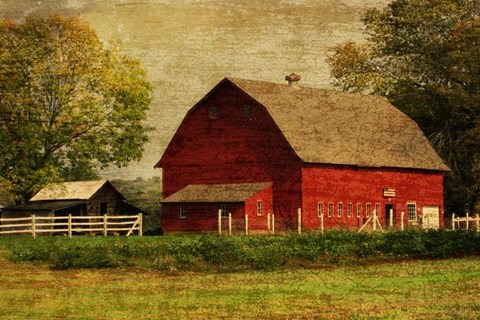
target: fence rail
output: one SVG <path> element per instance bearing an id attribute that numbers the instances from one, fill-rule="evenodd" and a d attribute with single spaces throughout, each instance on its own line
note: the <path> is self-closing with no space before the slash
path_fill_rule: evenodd
<path id="1" fill-rule="evenodd" d="M 468 230 L 475 225 L 476 227 L 476 231 L 480 233 L 480 218 L 479 214 L 477 214 L 473 216 L 471 216 L 467 213 L 465 217 L 458 217 L 457 218 L 455 214 L 452 214 L 452 230 L 455 230 L 456 228 L 461 229 L 463 224 L 466 230 Z"/>
<path id="2" fill-rule="evenodd" d="M 100 233 L 106 236 L 109 234 L 124 232 L 128 237 L 136 231 L 141 237 L 143 233 L 142 226 L 142 222 L 143 218 L 141 213 L 136 215 L 122 216 L 110 216 L 106 215 L 100 216 L 71 216 L 73 215 L 50 217 L 32 215 L 31 217 L 19 218 L 4 218 L 0 219 L 0 235 L 7 234 L 31 234 L 34 239 L 38 234 L 47 233 L 52 234 L 57 233 L 66 233 L 70 239 L 73 233 L 81 233 L 85 234 Z"/>

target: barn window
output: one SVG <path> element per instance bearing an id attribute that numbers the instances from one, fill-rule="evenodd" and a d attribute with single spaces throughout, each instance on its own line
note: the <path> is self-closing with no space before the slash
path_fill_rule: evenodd
<path id="1" fill-rule="evenodd" d="M 333 203 L 329 203 L 328 206 L 328 217 L 332 217 L 333 209 L 334 208 Z"/>
<path id="2" fill-rule="evenodd" d="M 100 204 L 100 215 L 104 215 L 108 213 L 108 203 L 104 202 L 103 202 L 101 203 Z"/>
<path id="3" fill-rule="evenodd" d="M 263 203 L 260 199 L 258 202 L 257 200 L 257 215 L 261 216 L 262 214 L 262 209 Z"/>
<path id="4" fill-rule="evenodd" d="M 212 119 L 216 119 L 218 115 L 217 107 L 215 106 L 210 106 L 209 111 L 209 118 Z"/>
<path id="5" fill-rule="evenodd" d="M 338 204 L 338 208 L 337 213 L 338 217 L 341 217 L 343 212 L 343 204 L 341 203 Z"/>
<path id="6" fill-rule="evenodd" d="M 347 208 L 347 214 L 348 218 L 351 218 L 352 217 L 353 205 L 350 203 L 348 203 Z"/>
<path id="7" fill-rule="evenodd" d="M 407 209 L 409 220 L 415 220 L 417 219 L 416 210 L 416 203 L 407 203 Z"/>
<path id="8" fill-rule="evenodd" d="M 366 217 L 369 217 L 370 215 L 371 208 L 371 204 L 366 204 Z"/>
<path id="9" fill-rule="evenodd" d="M 244 115 L 249 115 L 250 111 L 250 105 L 246 104 L 244 105 L 243 106 L 243 111 Z"/>
<path id="10" fill-rule="evenodd" d="M 360 218 L 361 217 L 362 209 L 362 204 L 357 204 L 357 218 Z"/>
<path id="11" fill-rule="evenodd" d="M 375 209 L 377 217 L 380 216 L 380 206 L 381 205 L 377 204 L 375 205 Z"/>
<path id="12" fill-rule="evenodd" d="M 221 207 L 221 214 L 222 218 L 228 218 L 227 204 L 222 204 Z"/>
<path id="13" fill-rule="evenodd" d="M 318 203 L 318 216 L 320 216 L 318 217 L 323 216 L 324 212 L 323 203 Z"/>
<path id="14" fill-rule="evenodd" d="M 187 218 L 187 210 L 186 205 L 180 205 L 180 218 L 184 219 Z"/>

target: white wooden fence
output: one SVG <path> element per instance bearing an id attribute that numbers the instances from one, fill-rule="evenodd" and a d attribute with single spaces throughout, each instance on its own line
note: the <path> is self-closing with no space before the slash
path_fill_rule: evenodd
<path id="1" fill-rule="evenodd" d="M 138 215 L 122 216 L 110 216 L 106 215 L 100 216 L 74 216 L 70 215 L 66 216 L 49 217 L 32 215 L 24 218 L 4 218 L 0 219 L 0 235 L 11 234 L 31 234 L 33 238 L 42 233 L 52 234 L 56 233 L 65 234 L 71 239 L 73 233 L 90 234 L 95 234 L 99 233 L 106 237 L 109 234 L 119 233 L 123 232 L 129 237 L 133 232 L 137 231 L 139 236 L 143 235 L 142 226 L 142 214 L 140 213 Z"/>
<path id="2" fill-rule="evenodd" d="M 471 227 L 475 226 L 477 232 L 480 232 L 480 218 L 479 214 L 477 214 L 473 216 L 471 216 L 467 213 L 465 217 L 458 217 L 457 218 L 455 214 L 452 214 L 452 230 L 455 230 L 456 228 L 461 229 L 463 224 L 464 228 L 468 231 Z"/>

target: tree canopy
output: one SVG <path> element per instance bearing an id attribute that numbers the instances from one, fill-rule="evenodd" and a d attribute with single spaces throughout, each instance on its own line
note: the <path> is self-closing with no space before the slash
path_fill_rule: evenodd
<path id="1" fill-rule="evenodd" d="M 363 92 L 386 96 L 394 105 L 411 117 L 418 123 L 440 155 L 453 171 L 446 175 L 446 210 L 452 212 L 473 211 L 479 200 L 480 189 L 480 4 L 477 0 L 395 0 L 383 9 L 373 9 L 366 12 L 363 17 L 367 41 L 362 43 L 347 42 L 337 45 L 328 59 L 335 85 L 346 91 Z"/>
<path id="2" fill-rule="evenodd" d="M 141 158 L 149 129 L 144 123 L 151 98 L 151 85 L 144 70 L 138 60 L 123 54 L 116 44 L 104 44 L 86 23 L 75 17 L 66 18 L 57 15 L 46 18 L 28 17 L 21 23 L 6 20 L 0 21 L 0 183 L 15 195 L 17 202 L 26 200 L 48 181 L 86 179 L 95 177 L 98 169 L 112 164 L 120 167 Z"/>

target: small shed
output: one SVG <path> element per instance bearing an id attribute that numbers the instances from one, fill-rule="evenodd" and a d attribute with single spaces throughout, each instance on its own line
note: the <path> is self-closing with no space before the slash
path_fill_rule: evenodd
<path id="1" fill-rule="evenodd" d="M 82 181 L 55 183 L 49 184 L 38 192 L 28 203 L 5 207 L 3 211 L 3 218 L 28 216 L 33 214 L 41 216 L 64 216 L 69 214 L 85 216 L 114 215 L 136 214 L 144 211 L 128 203 L 123 195 L 107 180 L 95 180 L 93 181 Z"/>

